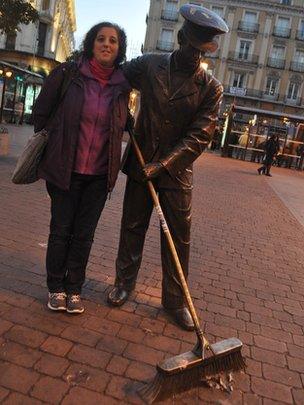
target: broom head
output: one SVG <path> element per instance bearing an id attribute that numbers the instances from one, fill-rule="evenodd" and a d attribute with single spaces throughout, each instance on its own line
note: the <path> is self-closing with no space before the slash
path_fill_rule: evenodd
<path id="1" fill-rule="evenodd" d="M 211 350 L 213 354 L 205 358 L 201 357 L 193 351 L 191 351 L 175 356 L 164 361 L 157 365 L 157 373 L 153 381 L 141 388 L 138 393 L 146 403 L 150 404 L 156 401 L 165 399 L 171 396 L 201 385 L 204 378 L 216 375 L 222 372 L 238 371 L 245 368 L 245 361 L 241 354 L 242 342 L 236 338 L 230 338 L 211 345 Z"/>

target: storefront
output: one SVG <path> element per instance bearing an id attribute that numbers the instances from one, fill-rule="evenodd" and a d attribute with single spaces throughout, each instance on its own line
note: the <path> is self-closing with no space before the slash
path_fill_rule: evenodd
<path id="1" fill-rule="evenodd" d="M 228 113 L 226 113 L 226 118 L 224 123 L 222 141 L 222 156 L 228 157 L 232 157 L 244 160 L 249 160 L 253 162 L 259 162 L 263 159 L 264 151 L 263 147 L 268 138 L 273 134 L 278 135 L 279 138 L 280 148 L 276 161 L 277 165 L 282 167 L 295 168 L 303 170 L 304 150 L 304 116 L 291 115 L 265 110 L 255 109 L 233 105 Z"/>
<path id="2" fill-rule="evenodd" d="M 20 124 L 31 121 L 32 109 L 34 103 L 40 91 L 43 81 L 43 76 L 25 69 L 23 69 L 12 64 L 0 60 L 0 98 L 1 102 L 0 109 L 0 123 L 11 123 Z"/>

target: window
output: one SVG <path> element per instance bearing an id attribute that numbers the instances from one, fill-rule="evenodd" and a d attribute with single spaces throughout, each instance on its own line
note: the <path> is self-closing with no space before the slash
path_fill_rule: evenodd
<path id="1" fill-rule="evenodd" d="M 221 17 L 224 18 L 224 7 L 216 6 L 212 6 L 212 11 L 214 12 Z"/>
<path id="2" fill-rule="evenodd" d="M 42 1 L 42 5 L 41 9 L 44 11 L 49 10 L 50 6 L 50 0 L 44 0 Z"/>
<path id="3" fill-rule="evenodd" d="M 279 79 L 277 78 L 269 77 L 267 78 L 266 89 L 265 94 L 271 96 L 273 96 L 278 93 L 277 92 L 279 83 Z"/>
<path id="4" fill-rule="evenodd" d="M 235 72 L 233 76 L 233 78 L 232 87 L 241 88 L 245 88 L 246 74 L 244 73 L 237 73 Z"/>
<path id="5" fill-rule="evenodd" d="M 15 32 L 13 33 L 7 34 L 6 39 L 6 43 L 5 48 L 8 50 L 15 50 L 16 40 L 16 34 Z"/>
<path id="6" fill-rule="evenodd" d="M 304 20 L 301 20 L 300 23 L 298 33 L 297 38 L 300 39 L 304 40 Z"/>
<path id="7" fill-rule="evenodd" d="M 178 11 L 177 2 L 171 0 L 167 0 L 165 6 L 164 10 L 162 12 L 162 18 L 166 19 L 167 20 L 177 21 L 178 19 Z"/>
<path id="8" fill-rule="evenodd" d="M 296 101 L 298 98 L 300 88 L 300 84 L 299 83 L 291 82 L 289 84 L 287 96 L 287 99 Z"/>
<path id="9" fill-rule="evenodd" d="M 292 0 L 281 0 L 280 3 L 286 5 L 292 5 Z"/>
<path id="10" fill-rule="evenodd" d="M 47 32 L 47 28 L 48 28 L 47 24 L 41 22 L 39 23 L 38 34 L 38 45 L 37 54 L 43 56 L 44 56 L 45 45 Z"/>
<path id="11" fill-rule="evenodd" d="M 297 50 L 295 54 L 295 62 L 300 63 L 304 63 L 304 51 L 300 50 Z"/>
<path id="12" fill-rule="evenodd" d="M 173 36 L 174 31 L 172 30 L 166 29 L 162 29 L 160 37 L 160 40 L 159 40 L 157 45 L 158 49 L 165 51 L 172 51 L 174 47 Z"/>
<path id="13" fill-rule="evenodd" d="M 281 37 L 288 38 L 290 35 L 290 30 L 291 32 L 290 25 L 290 19 L 288 18 L 279 16 L 276 22 L 276 24 L 274 30 L 274 35 Z"/>
<path id="14" fill-rule="evenodd" d="M 247 21 L 245 22 L 255 24 L 257 21 L 257 13 L 249 11 L 245 11 L 244 17 L 244 21 Z"/>
<path id="15" fill-rule="evenodd" d="M 253 44 L 249 41 L 247 41 L 241 40 L 239 49 L 238 58 L 244 60 L 248 60 L 250 55 L 251 44 Z"/>
<path id="16" fill-rule="evenodd" d="M 279 16 L 277 20 L 277 26 L 281 28 L 289 28 L 290 26 L 290 19 L 285 17 L 281 17 Z"/>
<path id="17" fill-rule="evenodd" d="M 274 45 L 272 49 L 271 56 L 274 60 L 275 59 L 283 60 L 285 55 L 285 47 L 281 46 Z"/>

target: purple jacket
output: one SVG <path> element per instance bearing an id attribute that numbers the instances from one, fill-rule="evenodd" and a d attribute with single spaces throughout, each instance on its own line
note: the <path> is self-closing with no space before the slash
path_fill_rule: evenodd
<path id="1" fill-rule="evenodd" d="M 39 177 L 54 184 L 64 190 L 69 190 L 71 175 L 75 166 L 80 129 L 81 118 L 85 100 L 85 89 L 84 78 L 80 71 L 79 66 L 75 67 L 74 63 L 63 63 L 54 69 L 47 78 L 34 106 L 33 115 L 35 132 L 45 128 L 49 129 L 49 140 L 38 170 Z M 126 122 L 130 86 L 119 69 L 117 73 L 121 80 L 114 81 L 111 87 L 112 91 L 112 98 L 109 122 L 108 157 L 107 161 L 108 171 L 108 191 L 112 190 L 115 184 L 120 167 L 121 147 L 121 141 Z M 61 87 L 66 74 L 72 74 L 72 80 L 63 98 L 60 102 Z M 50 116 L 56 108 L 56 112 L 52 121 L 48 122 Z"/>

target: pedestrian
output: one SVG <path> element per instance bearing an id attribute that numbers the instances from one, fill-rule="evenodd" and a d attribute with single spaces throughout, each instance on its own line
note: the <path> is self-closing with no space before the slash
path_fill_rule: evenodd
<path id="1" fill-rule="evenodd" d="M 153 207 L 152 199 L 145 184 L 146 179 L 152 180 L 156 188 L 167 221 L 186 277 L 188 272 L 190 240 L 192 177 L 192 164 L 209 144 L 217 124 L 219 107 L 222 99 L 223 87 L 215 78 L 204 70 L 201 63 L 204 52 L 214 52 L 217 48 L 216 36 L 229 31 L 226 24 L 218 15 L 203 7 L 191 4 L 182 6 L 180 11 L 185 20 L 178 34 L 179 49 L 171 54 L 146 54 L 124 65 L 124 72 L 131 85 L 141 92 L 141 106 L 135 127 L 135 135 L 146 163 L 144 170 L 142 171 L 132 148 L 127 148 L 123 170 L 128 176 L 124 199 L 123 213 L 118 254 L 116 262 L 116 275 L 115 284 L 108 295 L 108 302 L 115 307 L 124 304 L 135 287 L 137 275 L 141 264 L 144 241 Z M 190 313 L 186 307 L 179 279 L 163 233 L 161 233 L 161 254 L 163 275 L 162 288 L 162 304 L 166 312 L 184 329 L 193 330 L 194 326 Z"/>
<path id="2" fill-rule="evenodd" d="M 300 143 L 297 148 L 297 154 L 299 157 L 298 163 L 297 165 L 297 169 L 299 170 L 303 170 L 304 156 L 304 143 Z"/>
<path id="3" fill-rule="evenodd" d="M 34 122 L 35 132 L 47 127 L 49 134 L 49 140 L 38 171 L 40 178 L 46 180 L 46 187 L 51 200 L 51 221 L 46 258 L 47 284 L 49 292 L 48 307 L 53 311 L 65 310 L 70 313 L 82 313 L 84 308 L 81 298 L 81 289 L 85 279 L 85 272 L 96 227 L 108 195 L 112 191 L 119 171 L 121 152 L 121 142 L 127 116 L 127 109 L 130 87 L 120 67 L 125 58 L 126 50 L 126 35 L 118 25 L 106 22 L 102 22 L 92 27 L 85 36 L 81 58 L 76 62 L 64 63 L 55 68 L 47 78 L 34 107 Z M 58 101 L 65 74 L 73 75 L 63 100 Z M 49 118 L 54 108 L 56 112 L 54 118 L 48 123 Z"/>
<path id="4" fill-rule="evenodd" d="M 278 152 L 280 148 L 279 139 L 277 135 L 273 134 L 272 134 L 268 140 L 266 142 L 264 147 L 265 153 L 263 160 L 263 165 L 259 168 L 257 170 L 259 175 L 264 174 L 271 177 L 270 170 L 275 157 Z"/>
<path id="5" fill-rule="evenodd" d="M 238 140 L 238 145 L 239 145 L 237 149 L 236 156 L 237 159 L 241 159 L 244 160 L 246 155 L 246 151 L 248 143 L 249 135 L 249 130 L 247 126 L 244 131 Z"/>

